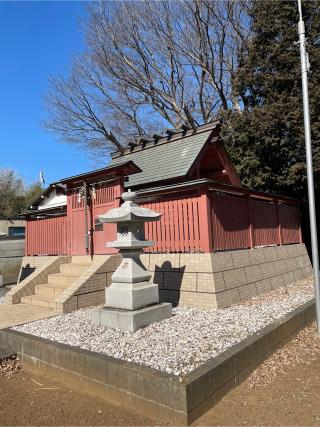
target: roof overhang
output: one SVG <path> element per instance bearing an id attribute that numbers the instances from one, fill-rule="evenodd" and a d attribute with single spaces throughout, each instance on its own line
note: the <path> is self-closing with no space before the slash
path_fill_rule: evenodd
<path id="1" fill-rule="evenodd" d="M 132 161 L 130 160 L 117 165 L 110 166 L 103 168 L 91 171 L 77 175 L 61 179 L 61 180 L 56 183 L 67 184 L 78 184 L 84 181 L 91 181 L 99 177 L 104 177 L 108 179 L 117 178 L 130 175 L 141 172 L 143 171 Z"/>
<path id="2" fill-rule="evenodd" d="M 66 215 L 67 211 L 67 209 L 66 205 L 61 205 L 63 206 L 58 206 L 40 210 L 36 209 L 29 209 L 23 212 L 24 217 L 28 219 L 42 219 L 49 218 Z"/>
<path id="3" fill-rule="evenodd" d="M 149 196 L 153 196 L 163 194 L 178 193 L 185 191 L 199 189 L 206 189 L 207 191 L 241 196 L 245 196 L 262 200 L 271 201 L 276 201 L 280 203 L 299 205 L 303 203 L 299 200 L 284 196 L 260 191 L 247 189 L 243 187 L 239 187 L 226 184 L 222 184 L 206 178 L 190 180 L 175 184 L 164 186 L 155 187 L 148 189 L 137 190 L 139 200 Z"/>

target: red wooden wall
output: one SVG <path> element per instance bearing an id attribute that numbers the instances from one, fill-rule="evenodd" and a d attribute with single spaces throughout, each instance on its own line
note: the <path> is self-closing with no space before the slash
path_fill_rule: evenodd
<path id="1" fill-rule="evenodd" d="M 146 224 L 145 230 L 146 238 L 153 240 L 157 243 L 145 251 L 151 252 L 203 252 L 251 248 L 261 246 L 300 243 L 301 239 L 299 207 L 294 205 L 277 204 L 278 202 L 252 198 L 245 195 L 237 196 L 224 193 L 209 193 L 209 197 L 205 194 L 194 196 L 177 197 L 143 204 L 144 207 L 150 208 L 163 214 L 160 221 Z"/>
<path id="2" fill-rule="evenodd" d="M 301 243 L 301 236 L 299 207 L 295 205 L 280 204 L 276 201 L 261 200 L 244 196 L 238 196 L 222 193 L 210 195 L 211 203 L 211 217 L 213 233 L 213 250 L 218 251 L 232 249 L 248 248 L 271 245 L 275 245 L 297 243 Z"/>
<path id="3" fill-rule="evenodd" d="M 68 225 L 68 221 L 66 216 L 46 219 L 30 220 L 26 221 L 26 250 L 25 248 L 26 255 L 65 255 L 69 253 Z"/>
<path id="4" fill-rule="evenodd" d="M 283 205 L 279 205 L 279 216 L 281 227 L 281 239 L 282 239 L 281 243 L 284 244 L 296 243 L 301 238 L 300 217 L 298 208 L 293 206 Z"/>
<path id="5" fill-rule="evenodd" d="M 106 242 L 115 240 L 116 234 L 116 224 L 110 224 L 96 225 L 97 216 L 107 212 L 107 211 L 120 205 L 120 197 L 122 188 L 120 184 L 115 185 L 106 183 L 95 188 L 95 196 L 91 190 L 92 198 L 91 208 L 88 211 L 88 228 L 91 232 L 93 239 L 90 239 L 91 249 L 91 253 L 98 254 L 114 253 L 116 251 L 111 248 L 106 248 Z M 79 201 L 78 194 L 78 188 L 70 192 L 67 199 L 67 214 L 70 225 L 70 249 L 69 253 L 72 255 L 82 255 L 86 254 L 85 241 L 85 221 L 84 202 L 82 197 Z"/>
<path id="6" fill-rule="evenodd" d="M 247 199 L 238 197 L 219 196 L 211 196 L 211 205 L 213 237 L 213 250 L 235 249 L 246 248 L 250 246 L 249 233 L 248 234 L 249 221 L 247 205 Z"/>
<path id="7" fill-rule="evenodd" d="M 155 241 L 155 245 L 147 249 L 148 252 L 206 252 L 237 249 L 274 245 L 297 243 L 301 242 L 299 207 L 295 205 L 280 204 L 277 200 L 267 200 L 246 195 L 233 195 L 221 192 L 192 192 L 177 195 L 165 195 L 157 196 L 157 201 L 142 204 L 142 206 L 150 208 L 163 214 L 160 221 L 147 223 L 145 229 L 146 238 Z M 78 203 L 78 194 L 76 190 L 68 195 L 67 216 L 49 219 L 27 221 L 27 240 L 26 251 L 27 255 L 56 254 L 65 254 L 80 255 L 86 253 L 84 239 L 84 202 Z M 122 188 L 118 185 L 105 184 L 96 189 L 96 194 L 92 201 L 92 207 L 88 215 L 89 227 L 92 231 L 91 248 L 91 253 L 96 254 L 114 253 L 113 249 L 106 248 L 106 243 L 115 239 L 116 235 L 116 228 L 114 224 L 94 225 L 97 216 L 119 205 Z"/>
<path id="8" fill-rule="evenodd" d="M 252 230 L 252 246 L 259 246 L 270 245 L 275 243 L 280 243 L 279 240 L 278 212 L 278 206 L 273 202 L 261 200 L 253 199 L 249 199 L 249 206 L 251 214 Z"/>
<path id="9" fill-rule="evenodd" d="M 145 228 L 145 236 L 147 240 L 154 240 L 157 244 L 145 250 L 151 252 L 198 252 L 202 250 L 201 233 L 200 215 L 201 213 L 201 201 L 199 197 L 191 197 L 189 196 L 142 204 L 142 206 L 162 213 L 161 221 L 146 223 Z"/>
<path id="10" fill-rule="evenodd" d="M 116 224 L 109 224 L 105 223 L 98 226 L 94 225 L 98 216 L 103 214 L 112 209 L 120 206 L 120 198 L 122 191 L 122 187 L 120 184 L 116 186 L 106 184 L 96 191 L 96 197 L 93 201 L 92 207 L 93 235 L 93 245 L 92 249 L 94 254 L 100 254 L 113 253 L 117 252 L 115 249 L 106 247 L 106 243 L 116 239 Z"/>
<path id="11" fill-rule="evenodd" d="M 84 205 L 83 198 L 78 198 L 78 189 L 71 190 L 67 198 L 67 215 L 64 216 L 46 219 L 28 220 L 26 231 L 26 255 L 82 255 L 86 254 L 85 242 Z M 97 186 L 95 190 L 95 195 L 92 199 L 92 205 L 88 212 L 88 229 L 91 230 L 90 245 L 90 252 L 96 254 L 102 254 L 113 253 L 116 251 L 111 248 L 106 248 L 106 242 L 115 240 L 116 234 L 116 224 L 111 224 L 95 225 L 97 216 L 106 212 L 112 208 L 119 206 L 122 187 L 119 182 L 115 183 L 107 183 Z"/>

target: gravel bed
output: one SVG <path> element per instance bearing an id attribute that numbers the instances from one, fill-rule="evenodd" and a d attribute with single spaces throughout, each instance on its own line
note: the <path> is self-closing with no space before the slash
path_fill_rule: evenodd
<path id="1" fill-rule="evenodd" d="M 134 333 L 117 330 L 105 329 L 92 323 L 90 319 L 90 314 L 93 309 L 86 309 L 33 322 L 14 328 L 16 330 L 62 343 L 105 354 L 120 359 L 148 366 L 177 376 L 187 374 L 211 358 L 216 356 L 232 346 L 298 307 L 313 298 L 314 293 L 311 279 L 300 281 L 259 296 L 241 304 L 218 310 L 207 310 L 183 307 L 174 309 L 174 317 L 151 325 Z"/>

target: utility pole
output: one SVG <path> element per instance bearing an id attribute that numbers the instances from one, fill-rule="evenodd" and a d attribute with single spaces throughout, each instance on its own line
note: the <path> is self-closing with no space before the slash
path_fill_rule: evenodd
<path id="1" fill-rule="evenodd" d="M 298 0 L 299 18 L 298 29 L 300 50 L 301 66 L 302 87 L 303 97 L 304 124 L 306 155 L 308 190 L 308 198 L 309 208 L 310 226 L 312 250 L 312 258 L 314 278 L 316 309 L 317 330 L 320 335 L 320 293 L 319 270 L 318 242 L 317 231 L 314 184 L 312 150 L 309 105 L 308 82 L 309 61 L 306 50 L 305 31 L 305 27 L 302 14 L 302 9 L 301 0 Z"/>

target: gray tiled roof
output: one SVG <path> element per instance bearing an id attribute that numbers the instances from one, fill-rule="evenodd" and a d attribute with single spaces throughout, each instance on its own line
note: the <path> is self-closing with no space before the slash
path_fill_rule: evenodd
<path id="1" fill-rule="evenodd" d="M 111 165 L 112 166 L 122 163 L 124 159 L 131 160 L 143 171 L 129 176 L 125 186 L 128 187 L 140 185 L 146 183 L 156 182 L 173 178 L 186 176 L 196 158 L 212 131 L 212 129 L 164 143 L 147 148 L 142 149 L 113 159 Z"/>

